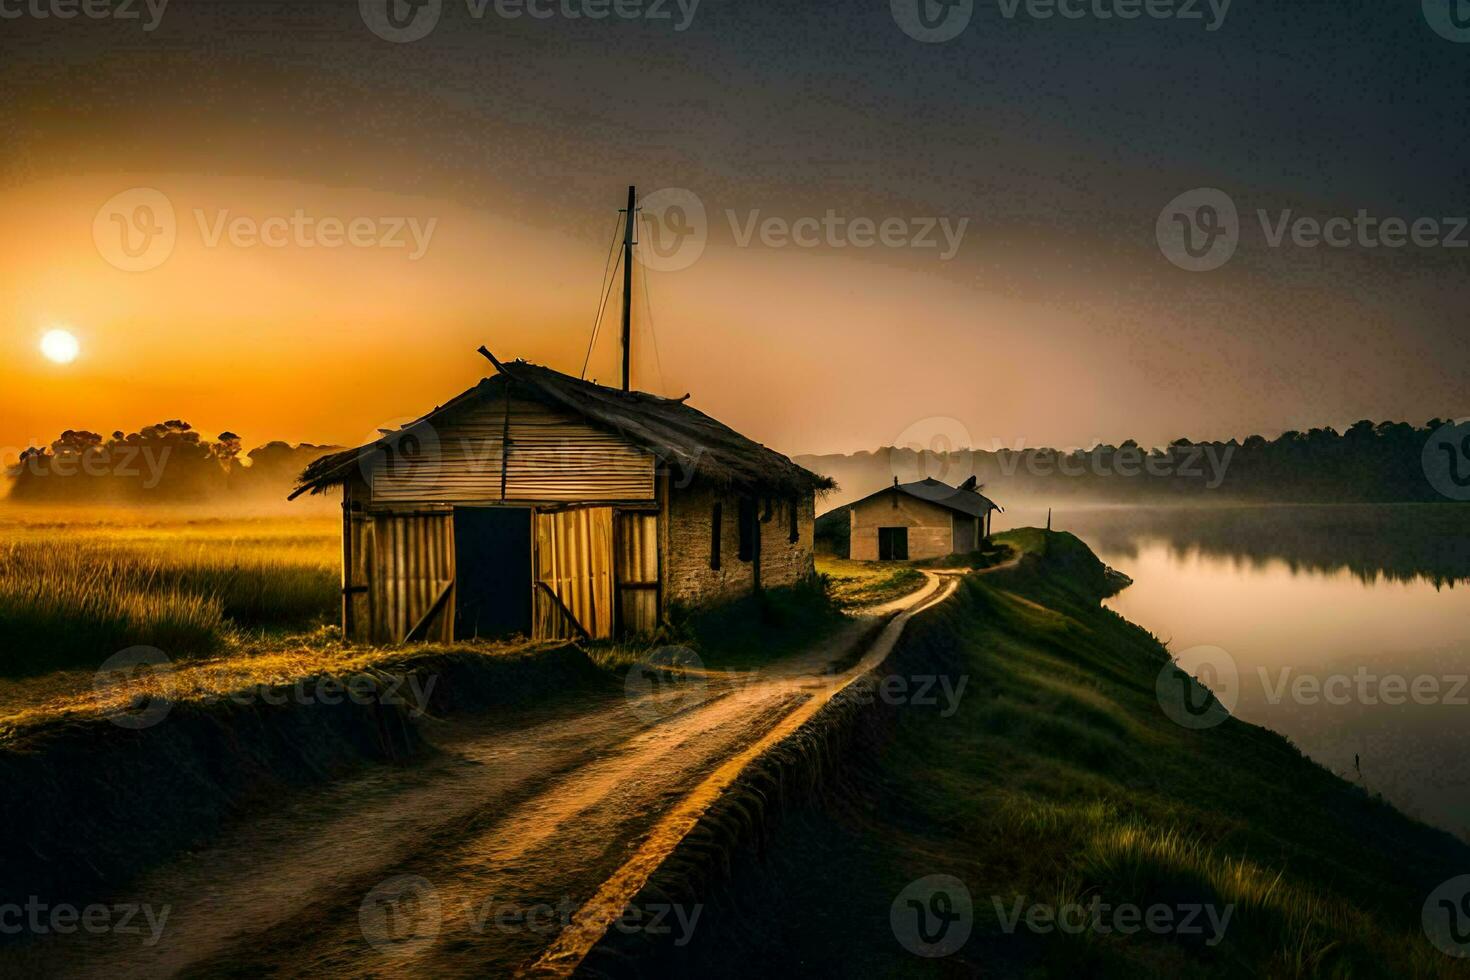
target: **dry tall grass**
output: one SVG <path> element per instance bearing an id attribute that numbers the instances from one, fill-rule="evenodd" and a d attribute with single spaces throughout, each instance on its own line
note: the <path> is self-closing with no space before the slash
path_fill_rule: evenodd
<path id="1" fill-rule="evenodd" d="M 247 633 L 308 629 L 331 620 L 339 598 L 339 532 L 335 524 L 318 520 L 159 520 L 133 524 L 112 520 L 80 522 L 6 514 L 0 521 L 0 676 L 28 676 L 64 668 L 96 665 L 119 650 L 140 645 L 157 647 L 174 659 L 216 653 Z"/>

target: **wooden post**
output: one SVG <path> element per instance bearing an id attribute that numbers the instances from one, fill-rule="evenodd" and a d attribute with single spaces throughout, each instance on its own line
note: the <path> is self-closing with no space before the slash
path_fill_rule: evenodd
<path id="1" fill-rule="evenodd" d="M 635 241 L 636 187 L 630 186 L 628 190 L 628 199 L 623 258 L 624 272 L 622 335 L 622 390 L 626 392 L 630 390 L 631 378 L 631 320 L 633 277 L 633 248 Z"/>
<path id="2" fill-rule="evenodd" d="M 343 640 L 349 641 L 353 639 L 354 625 L 353 618 L 354 584 L 352 580 L 354 556 L 352 545 L 351 490 L 349 485 L 344 484 L 342 508 L 343 520 L 342 528 L 343 532 L 342 615 Z"/>
<path id="3" fill-rule="evenodd" d="M 511 447 L 510 432 L 511 400 L 511 381 L 506 378 L 505 385 L 504 416 L 503 420 L 501 449 L 502 457 L 500 488 L 500 499 L 503 504 L 506 500 L 508 484 L 508 460 Z"/>

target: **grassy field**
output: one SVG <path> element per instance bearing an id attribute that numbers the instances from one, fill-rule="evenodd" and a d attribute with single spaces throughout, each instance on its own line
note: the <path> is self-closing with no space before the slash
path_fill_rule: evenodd
<path id="1" fill-rule="evenodd" d="M 311 629 L 332 621 L 339 603 L 340 528 L 330 520 L 172 518 L 139 522 L 120 516 L 83 520 L 67 514 L 0 511 L 0 677 L 31 677 L 57 670 L 93 667 L 120 650 L 141 645 L 157 647 L 176 660 L 215 654 L 245 642 Z"/>
<path id="2" fill-rule="evenodd" d="M 172 696 L 188 699 L 250 685 L 281 683 L 319 671 L 355 670 L 399 652 L 359 650 L 343 644 L 334 626 L 340 603 L 340 522 L 329 517 L 224 519 L 184 513 L 140 521 L 135 511 L 78 517 L 78 511 L 17 511 L 0 508 L 0 728 L 98 711 L 93 670 L 114 653 L 136 646 L 157 647 L 174 663 L 167 676 Z M 920 587 L 924 579 L 918 571 L 841 562 L 837 601 L 821 585 L 779 590 L 698 612 L 675 611 L 673 623 L 653 638 L 592 645 L 588 652 L 603 669 L 616 672 L 645 657 L 653 645 L 691 646 L 707 667 L 752 668 L 815 644 L 847 623 L 841 609 L 886 601 Z M 130 688 L 120 687 L 109 695 L 114 701 Z M 133 695 L 159 694 L 143 687 Z"/>
<path id="3" fill-rule="evenodd" d="M 854 609 L 888 602 L 918 590 L 925 583 L 925 576 L 917 569 L 905 564 L 862 562 L 820 554 L 816 559 L 816 568 L 819 574 L 827 577 L 829 594 L 841 608 Z"/>
<path id="4" fill-rule="evenodd" d="M 1470 964 L 1435 949 L 1421 928 L 1421 910 L 1432 888 L 1470 868 L 1470 845 L 1421 824 L 1301 755 L 1286 739 L 1232 719 L 1204 731 L 1178 727 L 1160 710 L 1154 683 L 1169 662 L 1168 651 L 1151 635 L 1098 604 L 1108 580 L 1092 553 L 1073 536 L 1032 530 L 1001 538 L 1036 556 L 1017 568 L 968 579 L 956 599 L 912 621 L 896 662 L 969 680 L 957 712 L 903 708 L 893 740 L 853 760 L 847 778 L 829 801 L 791 815 L 768 847 L 769 862 L 735 880 L 738 928 L 711 928 L 693 964 L 712 976 L 733 975 L 729 962 L 753 972 L 778 970 L 783 963 L 821 963 L 834 972 L 854 964 L 882 976 L 1308 977 L 1467 976 Z M 936 873 L 960 878 L 973 898 L 973 932 L 962 948 L 942 960 L 920 959 L 898 944 L 891 921 L 893 904 L 910 883 Z M 1095 900 L 1111 907 L 1202 906 L 1233 910 L 1221 940 L 1207 944 L 1212 933 L 1071 931 L 1006 924 L 1013 909 L 1091 907 Z M 807 909 L 801 929 L 791 929 L 780 909 Z"/>

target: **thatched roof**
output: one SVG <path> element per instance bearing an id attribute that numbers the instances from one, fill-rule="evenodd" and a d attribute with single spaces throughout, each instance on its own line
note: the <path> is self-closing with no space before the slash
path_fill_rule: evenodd
<path id="1" fill-rule="evenodd" d="M 429 426 L 498 396 L 503 398 L 507 383 L 517 396 L 528 397 L 581 416 L 595 426 L 618 433 L 634 445 L 655 455 L 661 468 L 671 467 L 676 476 L 691 476 L 698 483 L 761 495 L 788 496 L 832 490 L 836 483 L 793 463 L 789 458 L 743 436 L 718 421 L 686 404 L 686 399 L 669 399 L 642 392 L 627 392 L 585 381 L 522 360 L 504 364 L 492 357 L 497 373 L 395 433 L 385 433 L 385 440 L 321 458 L 306 469 L 290 499 L 305 493 L 318 493 L 347 481 L 355 468 L 383 450 L 384 442 L 398 438 L 419 426 Z"/>

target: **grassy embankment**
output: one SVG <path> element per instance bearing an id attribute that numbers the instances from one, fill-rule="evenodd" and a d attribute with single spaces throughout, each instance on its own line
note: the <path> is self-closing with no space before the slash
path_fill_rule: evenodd
<path id="1" fill-rule="evenodd" d="M 1154 687 L 1169 654 L 1153 636 L 1099 605 L 1109 578 L 1089 550 L 1073 536 L 1030 529 L 998 536 L 1027 555 L 1019 567 L 968 579 L 956 599 L 913 620 L 890 665 L 894 671 L 968 676 L 967 694 L 950 718 L 935 709 L 901 707 L 892 737 L 852 760 L 846 778 L 826 802 L 791 813 L 768 847 L 766 865 L 737 872 L 730 897 L 734 907 L 697 939 L 688 966 L 716 976 L 800 963 L 834 972 L 857 966 L 877 976 L 1465 976 L 1470 962 L 1453 960 L 1430 944 L 1420 926 L 1422 903 L 1437 884 L 1470 870 L 1470 846 L 1415 821 L 1305 758 L 1285 738 L 1233 719 L 1205 731 L 1181 728 L 1162 713 Z M 1209 946 L 1196 935 L 1042 932 L 1001 925 L 1017 905 L 1090 906 L 1095 897 L 1106 904 L 1235 906 L 1222 942 Z M 922 959 L 901 948 L 890 925 L 890 906 L 909 882 L 934 873 L 958 876 L 974 897 L 974 931 L 964 948 L 942 960 Z M 797 929 L 791 909 L 806 910 Z"/>

